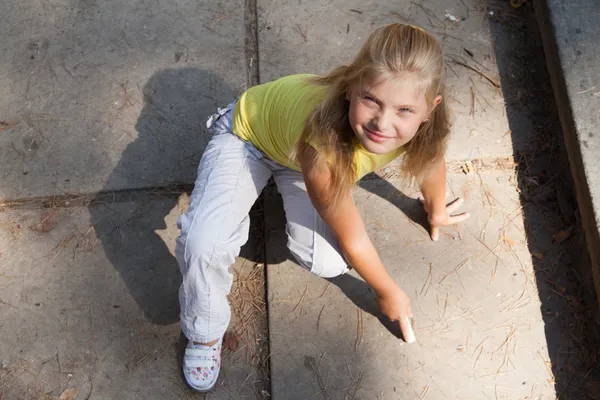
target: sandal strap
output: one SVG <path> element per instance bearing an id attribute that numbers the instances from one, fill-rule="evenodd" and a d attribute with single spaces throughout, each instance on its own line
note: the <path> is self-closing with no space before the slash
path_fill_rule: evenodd
<path id="1" fill-rule="evenodd" d="M 191 348 L 189 347 L 185 349 L 185 356 L 198 357 L 202 357 L 204 356 L 211 357 L 213 352 L 213 348 Z"/>
<path id="2" fill-rule="evenodd" d="M 184 362 L 184 368 L 207 368 L 215 366 L 215 360 L 211 358 L 212 359 L 185 359 Z"/>

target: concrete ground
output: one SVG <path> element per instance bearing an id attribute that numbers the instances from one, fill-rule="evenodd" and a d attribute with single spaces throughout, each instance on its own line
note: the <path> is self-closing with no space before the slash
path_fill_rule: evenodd
<path id="1" fill-rule="evenodd" d="M 144 399 L 189 398 L 190 394 L 179 371 L 182 353 L 186 343 L 181 336 L 178 321 L 178 287 L 181 279 L 173 251 L 177 234 L 176 219 L 186 207 L 186 194 L 179 199 L 167 195 L 139 193 L 94 198 L 94 204 L 87 206 L 38 208 L 22 207 L 0 214 L 3 269 L 0 275 L 2 324 L 0 392 L 2 399 L 54 399 L 70 387 L 79 390 L 78 399 Z M 260 306 L 264 288 L 262 264 L 255 265 L 260 256 L 259 245 L 254 239 L 244 251 L 245 257 L 233 267 L 239 276 L 232 292 L 236 296 L 232 301 L 235 317 L 225 343 L 223 378 L 211 398 L 255 399 L 268 389 L 262 366 L 267 354 L 261 347 L 266 341 L 264 313 L 257 313 L 251 300 Z"/>
<path id="2" fill-rule="evenodd" d="M 566 148 L 574 173 L 574 182 L 592 264 L 592 274 L 599 296 L 600 290 L 600 171 L 596 160 L 600 141 L 594 131 L 600 120 L 598 114 L 590 111 L 600 108 L 600 93 L 592 83 L 596 82 L 600 76 L 597 55 L 600 48 L 597 38 L 600 31 L 597 22 L 600 18 L 600 3 L 582 0 L 565 7 L 561 1 L 537 1 L 538 18 L 553 88 L 564 134 Z"/>
<path id="3" fill-rule="evenodd" d="M 560 133 L 531 4 L 514 10 L 503 1 L 458 0 L 422 2 L 246 1 L 244 6 L 226 1 L 145 0 L 98 2 L 55 0 L 45 2 L 0 0 L 2 43 L 0 47 L 0 199 L 0 399 L 310 399 L 580 399 L 599 380 L 592 334 L 595 324 L 584 302 L 588 278 L 577 266 L 585 262 L 584 247 L 560 141 Z M 177 290 L 180 279 L 173 253 L 177 217 L 184 210 L 199 158 L 208 139 L 203 121 L 218 106 L 228 103 L 249 85 L 297 72 L 321 73 L 349 59 L 373 28 L 395 20 L 422 25 L 440 39 L 448 56 L 448 100 L 456 116 L 449 151 L 448 192 L 465 198 L 471 220 L 445 231 L 438 243 L 428 241 L 425 215 L 415 199 L 416 189 L 402 185 L 393 166 L 363 179 L 354 196 L 386 266 L 412 299 L 418 344 L 403 346 L 396 326 L 378 315 L 370 291 L 355 273 L 328 282 L 298 268 L 286 251 L 283 209 L 272 186 L 254 208 L 251 238 L 234 267 L 238 276 L 230 298 L 235 316 L 227 336 L 223 375 L 214 393 L 199 395 L 186 388 L 179 366 L 185 341 L 179 332 Z"/>

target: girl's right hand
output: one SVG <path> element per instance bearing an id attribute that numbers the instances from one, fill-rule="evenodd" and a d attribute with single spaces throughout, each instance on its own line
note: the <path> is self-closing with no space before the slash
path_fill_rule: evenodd
<path id="1" fill-rule="evenodd" d="M 405 340 L 411 337 L 412 328 L 408 325 L 410 320 L 413 316 L 411 308 L 410 300 L 404 291 L 398 287 L 391 292 L 380 295 L 377 295 L 377 304 L 382 313 L 388 317 L 391 321 L 399 321 L 403 337 Z"/>

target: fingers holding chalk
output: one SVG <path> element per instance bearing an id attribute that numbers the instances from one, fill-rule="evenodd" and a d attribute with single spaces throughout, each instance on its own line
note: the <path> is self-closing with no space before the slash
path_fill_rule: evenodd
<path id="1" fill-rule="evenodd" d="M 406 343 L 412 343 L 416 342 L 416 337 L 414 331 L 414 320 L 407 316 L 403 316 L 405 317 L 400 318 L 400 326 L 402 333 L 404 339 Z"/>

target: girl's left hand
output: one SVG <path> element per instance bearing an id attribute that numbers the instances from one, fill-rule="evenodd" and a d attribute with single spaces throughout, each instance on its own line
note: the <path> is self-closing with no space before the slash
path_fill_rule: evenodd
<path id="1" fill-rule="evenodd" d="M 439 238 L 440 227 L 445 226 L 452 225 L 463 221 L 470 217 L 470 214 L 465 212 L 457 215 L 450 215 L 454 212 L 462 205 L 464 201 L 463 198 L 458 198 L 446 205 L 445 207 L 438 210 L 434 209 L 432 211 L 430 204 L 425 201 L 423 197 L 419 197 L 420 202 L 423 204 L 425 210 L 428 214 L 428 221 L 431 227 L 431 231 L 430 233 L 432 241 L 437 241 Z"/>

